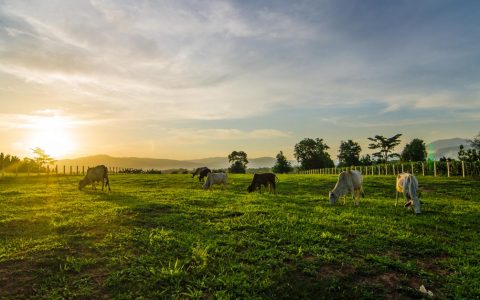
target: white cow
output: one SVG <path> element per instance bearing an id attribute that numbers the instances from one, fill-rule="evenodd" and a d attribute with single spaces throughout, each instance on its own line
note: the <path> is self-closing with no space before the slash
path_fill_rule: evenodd
<path id="1" fill-rule="evenodd" d="M 348 193 L 352 193 L 352 197 L 355 203 L 355 205 L 359 205 L 358 199 L 359 201 L 360 196 L 364 197 L 363 186 L 362 188 L 363 180 L 360 171 L 354 170 L 344 171 L 339 174 L 338 180 L 333 190 L 329 193 L 330 203 L 333 206 L 339 198 L 343 196 L 345 205 L 346 201 L 346 196 Z"/>
<path id="2" fill-rule="evenodd" d="M 413 203 L 414 210 L 416 214 L 420 214 L 421 210 L 420 206 L 421 206 L 419 198 L 417 194 L 418 188 L 418 182 L 414 175 L 407 173 L 398 174 L 396 181 L 396 200 L 395 207 L 398 203 L 398 197 L 399 193 L 403 193 L 406 201 L 405 207 L 410 207 Z"/>
<path id="3" fill-rule="evenodd" d="M 227 174 L 225 173 L 208 173 L 207 175 L 207 179 L 204 184 L 203 187 L 205 189 L 210 189 L 210 187 L 214 184 L 222 184 L 226 185 L 227 183 Z"/>

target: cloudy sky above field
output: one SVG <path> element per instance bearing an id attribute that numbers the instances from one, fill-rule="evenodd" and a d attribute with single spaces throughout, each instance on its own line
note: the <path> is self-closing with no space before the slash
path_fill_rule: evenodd
<path id="1" fill-rule="evenodd" d="M 226 155 L 233 150 L 245 150 L 250 157 L 273 156 L 281 149 L 292 159 L 293 145 L 304 137 L 324 137 L 335 159 L 340 140 L 352 139 L 359 142 L 367 153 L 368 136 L 403 133 L 404 143 L 417 136 L 428 142 L 436 139 L 456 137 L 473 137 L 480 129 L 480 1 L 236 1 L 19 1 L 0 1 L 0 151 L 22 156 L 31 154 L 30 149 L 39 145 L 55 156 L 77 156 L 103 153 L 118 156 L 136 156 L 184 159 Z"/>

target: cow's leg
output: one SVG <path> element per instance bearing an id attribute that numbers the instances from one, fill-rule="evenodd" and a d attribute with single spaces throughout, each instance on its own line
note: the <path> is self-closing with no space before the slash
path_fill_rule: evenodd
<path id="1" fill-rule="evenodd" d="M 102 179 L 102 191 L 104 191 L 104 186 L 105 184 L 104 179 Z"/>
<path id="2" fill-rule="evenodd" d="M 271 184 L 271 186 L 273 190 L 274 194 L 276 194 L 276 185 L 274 180 Z"/>

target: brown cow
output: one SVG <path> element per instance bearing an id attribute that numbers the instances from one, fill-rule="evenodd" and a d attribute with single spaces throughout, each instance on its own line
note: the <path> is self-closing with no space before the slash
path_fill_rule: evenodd
<path id="1" fill-rule="evenodd" d="M 254 176 L 251 183 L 248 187 L 247 189 L 249 193 L 253 192 L 258 188 L 261 194 L 261 186 L 264 184 L 265 188 L 269 187 L 270 194 L 273 191 L 276 195 L 276 179 L 278 179 L 278 177 L 273 173 L 265 173 L 263 174 L 254 174 Z"/>

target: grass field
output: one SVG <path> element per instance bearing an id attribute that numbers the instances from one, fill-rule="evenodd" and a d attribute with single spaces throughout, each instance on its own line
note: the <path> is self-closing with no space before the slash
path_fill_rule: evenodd
<path id="1" fill-rule="evenodd" d="M 302 298 L 389 299 L 422 298 L 418 288 L 422 284 L 438 298 L 479 299 L 480 292 L 480 181 L 476 179 L 418 177 L 422 191 L 423 215 L 417 216 L 402 206 L 394 207 L 394 176 L 365 177 L 365 198 L 357 208 L 351 201 L 331 207 L 327 197 L 336 180 L 334 175 L 279 175 L 278 195 L 247 193 L 246 188 L 253 175 L 229 175 L 229 185 L 225 187 L 214 186 L 212 191 L 204 191 L 196 179 L 192 180 L 191 175 L 111 175 L 112 192 L 92 191 L 89 187 L 82 191 L 77 190 L 79 176 L 6 177 L 0 179 L 0 298 L 115 298 L 120 299 L 143 298 L 261 299 Z"/>

